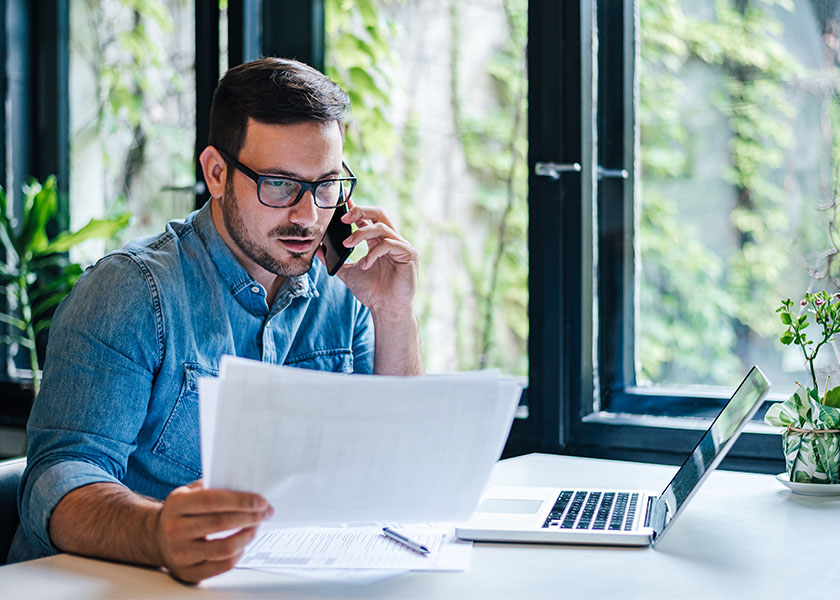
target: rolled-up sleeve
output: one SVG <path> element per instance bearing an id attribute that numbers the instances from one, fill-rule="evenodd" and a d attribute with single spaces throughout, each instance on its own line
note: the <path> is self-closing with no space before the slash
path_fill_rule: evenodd
<path id="1" fill-rule="evenodd" d="M 152 279 L 130 255 L 116 254 L 107 257 L 85 272 L 71 293 L 57 309 L 50 333 L 41 390 L 33 406 L 27 427 L 28 443 L 28 461 L 19 490 L 18 505 L 23 531 L 42 554 L 57 552 L 49 537 L 49 520 L 54 509 L 65 495 L 76 488 L 99 482 L 119 483 L 125 474 L 128 458 L 136 447 L 137 435 L 146 418 L 154 373 L 160 363 L 162 348 L 162 320 L 158 312 L 159 301 Z"/>

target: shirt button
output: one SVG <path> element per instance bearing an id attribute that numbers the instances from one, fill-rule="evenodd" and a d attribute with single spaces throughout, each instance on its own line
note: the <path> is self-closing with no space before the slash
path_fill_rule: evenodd
<path id="1" fill-rule="evenodd" d="M 252 292 L 256 294 L 260 292 L 260 288 L 259 287 L 255 285 L 250 288 Z"/>

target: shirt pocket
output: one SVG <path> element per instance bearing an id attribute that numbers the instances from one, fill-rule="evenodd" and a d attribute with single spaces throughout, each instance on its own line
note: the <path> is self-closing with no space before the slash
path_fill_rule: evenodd
<path id="1" fill-rule="evenodd" d="M 317 350 L 293 356 L 287 359 L 285 365 L 293 367 L 313 370 L 348 373 L 353 373 L 354 367 L 353 354 L 352 349 L 346 348 L 337 348 L 333 349 L 327 349 Z"/>
<path id="2" fill-rule="evenodd" d="M 202 365 L 188 362 L 184 364 L 184 378 L 180 393 L 157 441 L 151 450 L 153 454 L 179 465 L 196 479 L 201 477 L 198 381 L 199 377 L 218 376 L 218 371 Z"/>

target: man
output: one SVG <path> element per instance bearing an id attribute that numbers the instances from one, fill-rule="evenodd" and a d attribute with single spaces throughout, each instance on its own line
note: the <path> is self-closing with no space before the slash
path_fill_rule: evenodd
<path id="1" fill-rule="evenodd" d="M 196 378 L 217 373 L 222 354 L 322 370 L 406 375 L 422 373 L 417 326 L 412 310 L 417 274 L 417 252 L 398 234 L 380 208 L 355 206 L 349 198 L 355 181 L 342 161 L 343 121 L 348 96 L 321 73 L 296 61 L 267 58 L 230 69 L 220 81 L 212 105 L 210 141 L 199 159 L 212 200 L 182 222 L 171 222 L 162 235 L 130 244 L 89 268 L 56 313 L 48 346 L 43 383 L 28 424 L 29 454 L 18 502 L 22 521 L 9 556 L 17 561 L 62 551 L 167 568 L 174 577 L 192 583 L 232 568 L 261 521 L 278 509 L 256 494 L 204 488 L 201 483 Z M 349 210 L 342 220 L 359 228 L 343 243 L 350 248 L 366 241 L 369 253 L 355 264 L 345 264 L 334 277 L 327 276 L 319 243 L 337 205 L 346 202 Z M 209 533 L 238 530 L 224 539 L 206 539 Z"/>

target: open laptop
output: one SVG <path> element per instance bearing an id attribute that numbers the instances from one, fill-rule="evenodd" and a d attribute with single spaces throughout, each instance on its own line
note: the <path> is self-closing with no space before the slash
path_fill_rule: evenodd
<path id="1" fill-rule="evenodd" d="M 753 367 L 665 489 L 660 493 L 638 490 L 551 488 L 547 487 L 492 487 L 485 491 L 469 522 L 456 527 L 457 537 L 475 541 L 532 542 L 642 546 L 656 543 L 673 523 L 710 473 L 717 467 L 734 444 L 743 429 L 759 408 L 769 388 L 769 383 L 758 367 Z"/>

